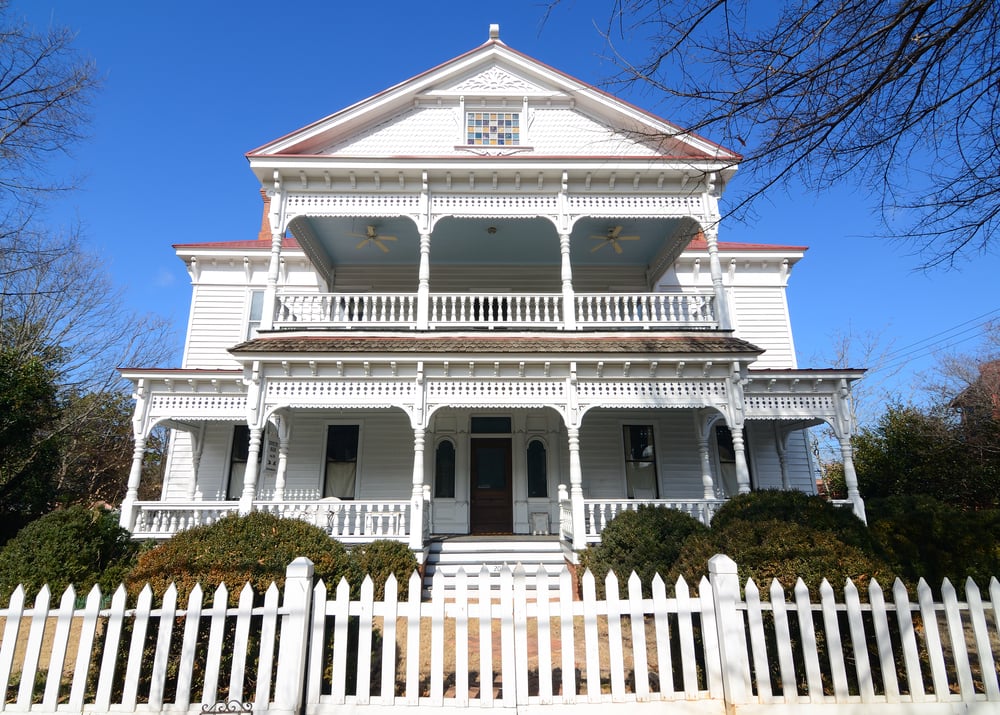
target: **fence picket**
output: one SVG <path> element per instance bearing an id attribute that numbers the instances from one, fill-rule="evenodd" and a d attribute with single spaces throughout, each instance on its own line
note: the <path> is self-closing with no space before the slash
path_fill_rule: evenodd
<path id="1" fill-rule="evenodd" d="M 484 564 L 478 574 L 478 609 L 480 668 L 479 672 L 480 692 L 480 705 L 485 707 L 493 703 L 493 662 L 491 594 L 491 577 L 486 565 Z"/>
<path id="2" fill-rule="evenodd" d="M 418 572 L 414 571 L 411 575 L 408 584 L 408 592 L 407 601 L 404 611 L 407 622 L 407 641 L 405 697 L 407 705 L 415 705 L 419 703 L 420 693 L 420 684 L 419 673 L 421 616 L 420 597 L 421 584 Z"/>
<path id="3" fill-rule="evenodd" d="M 813 702 L 821 702 L 823 697 L 822 676 L 819 661 L 817 640 L 809 591 L 800 577 L 796 582 L 793 593 L 798 621 L 800 641 L 803 654 L 808 694 Z"/>
<path id="4" fill-rule="evenodd" d="M 572 577 L 567 569 L 563 569 L 559 579 L 560 636 L 561 658 L 561 679 L 562 703 L 576 703 L 577 695 L 575 664 L 575 633 L 573 613 L 573 584 Z"/>
<path id="5" fill-rule="evenodd" d="M 119 586 L 113 595 L 107 622 L 105 627 L 104 648 L 95 700 L 96 709 L 105 713 L 109 709 L 121 633 L 123 625 L 126 602 L 126 593 L 123 586 Z"/>
<path id="6" fill-rule="evenodd" d="M 699 597 L 703 650 L 705 654 L 705 671 L 708 690 L 711 696 L 717 698 L 725 698 L 722 651 L 719 633 L 719 623 L 717 619 L 713 589 L 709 579 L 703 576 L 699 584 Z M 735 604 L 738 599 L 738 593 L 733 595 L 733 599 L 730 603 L 733 617 L 741 622 L 736 635 L 738 644 L 735 650 L 744 662 L 745 667 L 740 667 L 743 684 L 742 693 L 737 694 L 741 703 L 746 693 L 750 692 L 750 679 L 749 664 L 745 656 L 748 651 L 742 617 L 735 608 Z M 738 590 L 738 583 L 734 572 L 733 579 Z M 710 653 L 717 653 L 720 657 L 710 657 Z"/>
<path id="7" fill-rule="evenodd" d="M 228 608 L 228 587 L 222 582 L 214 592 L 212 605 L 209 611 L 209 631 L 208 648 L 206 656 L 204 683 L 201 701 L 201 705 L 210 707 L 218 701 L 218 688 L 222 657 L 222 649 L 225 638 L 226 622 L 226 615 Z"/>
<path id="8" fill-rule="evenodd" d="M 160 707 L 163 702 L 163 695 L 167 673 L 170 645 L 172 638 L 177 596 L 176 586 L 172 583 L 165 592 L 163 597 L 158 624 L 156 645 L 154 651 L 154 656 L 148 702 L 151 707 Z"/>
<path id="9" fill-rule="evenodd" d="M 309 627 L 309 652 L 307 658 L 306 696 L 305 700 L 308 705 L 318 705 L 321 696 L 325 664 L 326 626 L 328 603 L 327 598 L 328 590 L 324 581 L 320 579 L 312 589 L 312 595 L 314 606 Z"/>
<path id="10" fill-rule="evenodd" d="M 610 673 L 611 694 L 613 702 L 620 702 L 624 701 L 625 689 L 624 676 L 625 670 L 622 638 L 621 615 L 621 603 L 618 579 L 613 572 L 609 571 L 605 579 L 609 660 L 608 666 Z"/>
<path id="11" fill-rule="evenodd" d="M 265 594 L 262 614 L 257 674 L 257 684 L 254 701 L 258 704 L 267 704 L 270 700 L 276 634 L 279 597 L 279 591 L 276 585 L 272 580 Z"/>
<path id="12" fill-rule="evenodd" d="M 9 685 L 19 631 L 21 624 L 25 594 L 23 586 L 18 585 L 11 595 L 8 605 L 4 612 L 5 620 L 2 645 L 0 643 L 0 684 L 2 688 L 0 692 L 6 694 Z M 6 697 L 1 697 L 0 702 L 0 710 L 4 709 L 6 702 Z"/>
<path id="13" fill-rule="evenodd" d="M 966 581 L 966 597 L 976 645 L 977 659 L 979 664 L 985 691 L 989 700 L 1000 700 L 1000 690 L 996 668 L 989 665 L 995 663 L 980 590 L 970 576 Z"/>
<path id="14" fill-rule="evenodd" d="M 138 688 L 140 671 L 142 666 L 146 637 L 152 606 L 152 589 L 147 583 L 140 592 L 132 620 L 132 630 L 125 676 L 123 681 L 122 704 L 126 709 L 134 710 L 137 700 Z"/>
<path id="15" fill-rule="evenodd" d="M 395 695 L 397 640 L 396 630 L 398 609 L 398 583 L 394 574 L 390 574 L 385 585 L 385 594 L 382 613 L 383 617 L 381 678 L 381 705 L 385 706 L 393 704 L 395 700 Z"/>
<path id="16" fill-rule="evenodd" d="M 240 593 L 236 615 L 237 619 L 233 643 L 233 651 L 229 685 L 227 696 L 228 701 L 244 702 L 244 686 L 253 602 L 255 594 L 251 583 L 246 583 Z"/>
<path id="17" fill-rule="evenodd" d="M 645 701 L 650 700 L 648 658 L 647 650 L 648 646 L 645 628 L 645 609 L 643 603 L 641 578 L 633 571 L 628 580 L 628 612 L 631 628 L 631 634 L 634 680 L 634 689 L 637 701 Z"/>
<path id="18" fill-rule="evenodd" d="M 15 702 L 22 707 L 29 707 L 32 703 L 35 681 L 44 633 L 50 607 L 51 592 L 47 585 L 43 585 L 36 596 L 32 612 L 29 633 L 22 666 L 21 680 Z"/>
<path id="19" fill-rule="evenodd" d="M 54 711 L 58 700 L 59 691 L 70 634 L 76 597 L 76 591 L 71 584 L 64 592 L 56 616 L 57 622 L 48 665 L 46 685 L 42 702 L 43 709 Z"/>
<path id="20" fill-rule="evenodd" d="M 766 638 L 759 589 L 752 579 L 748 578 L 744 590 L 751 651 L 758 699 L 762 702 L 769 702 L 773 696 L 766 645 Z"/>
<path id="21" fill-rule="evenodd" d="M 514 650 L 513 576 L 509 567 L 505 564 L 501 567 L 500 576 L 500 604 L 501 608 L 500 627 L 501 657 L 501 700 L 504 707 L 513 708 L 516 704 L 516 691 L 517 677 Z"/>
<path id="22" fill-rule="evenodd" d="M 668 614 L 669 609 L 665 584 L 658 572 L 653 579 L 652 588 L 655 634 L 656 632 L 658 689 L 661 698 L 672 696 L 675 691 L 671 650 L 671 631 Z"/>
<path id="23" fill-rule="evenodd" d="M 585 650 L 586 676 L 586 689 L 588 702 L 599 702 L 601 693 L 597 615 L 598 611 L 595 578 L 592 572 L 588 569 L 584 574 L 582 583 L 583 589 L 584 644 Z"/>
<path id="24" fill-rule="evenodd" d="M 820 596 L 827 655 L 833 681 L 834 696 L 839 701 L 846 701 L 849 694 L 839 620 L 833 589 L 825 577 L 820 584 Z"/>
<path id="25" fill-rule="evenodd" d="M 358 621 L 357 673 L 356 702 L 360 705 L 366 705 L 370 703 L 371 679 L 371 663 L 372 657 L 374 585 L 370 575 L 366 575 L 361 585 Z"/>
<path id="26" fill-rule="evenodd" d="M 689 589 L 683 577 L 679 577 L 675 586 L 677 606 L 678 626 L 678 634 L 680 645 L 680 650 L 683 688 L 686 698 L 695 698 L 698 690 L 696 656 L 692 614 L 693 608 Z"/>
<path id="27" fill-rule="evenodd" d="M 536 620 L 538 675 L 538 703 L 544 705 L 553 703 L 552 670 L 551 626 L 551 616 L 549 584 L 549 576 L 544 566 L 539 564 L 535 578 Z"/>
<path id="28" fill-rule="evenodd" d="M 455 705 L 459 707 L 468 707 L 469 701 L 469 601 L 468 576 L 463 567 L 459 567 L 455 580 L 455 636 L 454 640 L 455 656 Z"/>
<path id="29" fill-rule="evenodd" d="M 333 630 L 333 649 L 331 695 L 331 702 L 335 704 L 344 704 L 346 700 L 346 681 L 349 629 L 350 587 L 345 577 L 341 579 L 337 585 L 335 598 L 330 615 L 334 617 Z"/>
<path id="30" fill-rule="evenodd" d="M 855 665 L 855 673 L 862 702 L 869 703 L 874 701 L 874 690 L 872 674 L 863 620 L 859 594 L 857 588 L 851 579 L 847 579 L 845 586 L 845 605 Z"/>
<path id="31" fill-rule="evenodd" d="M 937 612 L 930 587 L 922 577 L 918 582 L 917 589 L 918 602 L 922 621 L 924 636 L 930 668 L 935 697 L 940 700 L 949 693 L 947 673 L 937 619 Z"/>
<path id="32" fill-rule="evenodd" d="M 185 709 L 189 706 L 192 696 L 192 678 L 198 634 L 202 611 L 203 591 L 200 584 L 196 584 L 189 595 L 186 614 L 178 674 L 176 699 L 176 703 L 180 708 Z"/>
<path id="33" fill-rule="evenodd" d="M 873 628 L 876 639 L 879 657 L 880 671 L 885 695 L 888 702 L 895 703 L 900 701 L 900 692 L 885 602 L 884 592 L 874 577 L 869 583 L 869 603 L 871 608 Z"/>
<path id="34" fill-rule="evenodd" d="M 443 701 L 444 657 L 445 586 L 444 575 L 441 571 L 437 571 L 432 578 L 430 613 L 431 619 L 431 648 L 430 671 L 430 705 L 441 706 Z"/>
<path id="35" fill-rule="evenodd" d="M 956 676 L 958 681 L 960 694 L 966 701 L 975 698 L 975 692 L 964 628 L 955 589 L 948 578 L 943 579 L 941 592 Z"/>
<path id="36" fill-rule="evenodd" d="M 787 604 L 784 589 L 777 579 L 773 579 L 769 589 L 769 595 L 774 621 L 776 648 L 778 656 L 782 694 L 786 703 L 798 703 L 798 684 L 795 672 Z"/>
<path id="37" fill-rule="evenodd" d="M 922 701 L 927 699 L 920 667 L 920 663 L 913 620 L 913 612 L 905 586 L 898 578 L 894 582 L 893 593 L 901 644 L 903 651 L 907 680 L 907 687 L 914 701 Z"/>
<path id="38" fill-rule="evenodd" d="M 514 700 L 517 706 L 527 705 L 528 699 L 528 664 L 527 619 L 527 594 L 526 573 L 522 563 L 517 563 L 513 571 L 513 610 L 512 614 L 513 622 L 512 634 L 513 638 L 513 655 L 514 677 L 512 685 L 514 690 Z M 507 688 L 505 679 L 505 692 Z"/>

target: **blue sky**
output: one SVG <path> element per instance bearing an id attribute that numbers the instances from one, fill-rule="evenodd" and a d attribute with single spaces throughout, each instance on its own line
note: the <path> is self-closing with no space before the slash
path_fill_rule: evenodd
<path id="1" fill-rule="evenodd" d="M 170 246 L 175 243 L 250 239 L 257 235 L 261 206 L 257 184 L 244 157 L 245 152 L 486 42 L 490 23 L 500 23 L 503 42 L 584 81 L 603 86 L 614 70 L 597 27 L 604 21 L 612 0 L 564 0 L 542 24 L 546 4 L 541 0 L 501 3 L 435 2 L 264 2 L 257 0 L 153 3 L 130 0 L 13 0 L 10 12 L 41 28 L 53 22 L 77 30 L 77 47 L 95 61 L 104 84 L 93 105 L 90 138 L 55 168 L 81 176 L 81 189 L 52 206 L 47 219 L 56 226 L 79 220 L 92 247 L 103 256 L 115 281 L 126 286 L 128 307 L 162 314 L 174 321 L 178 364 L 191 295 L 188 276 Z M 875 334 L 898 351 L 905 368 L 890 384 L 906 396 L 915 376 L 935 363 L 932 352 L 964 338 L 953 348 L 970 352 L 983 316 L 1000 317 L 1000 304 L 995 287 L 996 255 L 974 256 L 951 271 L 917 272 L 918 259 L 872 235 L 880 229 L 868 196 L 844 185 L 818 196 L 775 193 L 759 205 L 755 222 L 723 224 L 720 240 L 802 244 L 811 248 L 792 273 L 788 295 L 800 367 L 828 366 L 836 333 Z M 670 108 L 637 92 L 620 96 L 671 120 Z"/>

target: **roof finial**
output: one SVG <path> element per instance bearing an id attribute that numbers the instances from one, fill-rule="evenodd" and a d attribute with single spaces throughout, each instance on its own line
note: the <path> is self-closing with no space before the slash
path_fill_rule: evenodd
<path id="1" fill-rule="evenodd" d="M 500 27 L 499 24 L 494 23 L 489 25 L 489 36 L 490 40 L 499 40 Z"/>

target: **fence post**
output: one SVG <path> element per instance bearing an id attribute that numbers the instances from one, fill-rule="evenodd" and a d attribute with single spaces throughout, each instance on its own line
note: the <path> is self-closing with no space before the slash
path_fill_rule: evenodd
<path id="1" fill-rule="evenodd" d="M 278 660 L 276 674 L 274 704 L 268 711 L 285 715 L 296 715 L 302 710 L 306 672 L 306 659 L 311 611 L 314 565 L 308 558 L 298 557 L 287 567 L 283 603 L 284 614 L 281 621 Z"/>
<path id="2" fill-rule="evenodd" d="M 740 600 L 740 591 L 736 563 L 728 556 L 717 554 L 708 561 L 709 574 L 716 617 L 724 692 L 727 708 L 748 702 L 749 666 L 743 616 L 735 606 Z"/>

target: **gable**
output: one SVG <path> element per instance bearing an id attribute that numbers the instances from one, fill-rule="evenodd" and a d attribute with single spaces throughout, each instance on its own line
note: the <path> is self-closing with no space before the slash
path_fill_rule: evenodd
<path id="1" fill-rule="evenodd" d="M 499 156 L 580 158 L 631 157 L 717 161 L 736 161 L 738 156 L 700 137 L 682 132 L 679 128 L 507 47 L 495 38 L 478 48 L 249 153 L 248 157 L 287 156 L 344 158 L 349 157 L 444 157 Z"/>

